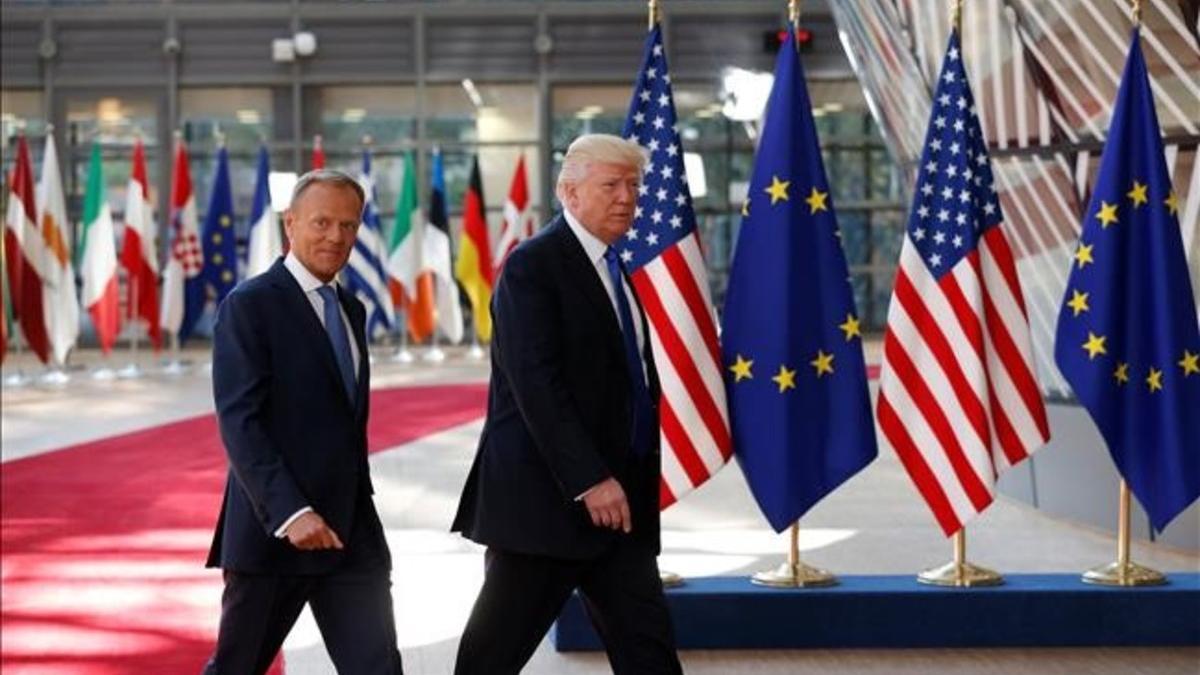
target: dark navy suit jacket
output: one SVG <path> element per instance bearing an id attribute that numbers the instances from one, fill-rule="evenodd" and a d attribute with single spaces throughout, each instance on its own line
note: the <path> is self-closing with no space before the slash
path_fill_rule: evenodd
<path id="1" fill-rule="evenodd" d="M 386 544 L 373 503 L 367 456 L 366 423 L 368 412 L 369 370 L 364 332 L 364 309 L 359 301 L 339 288 L 339 301 L 351 323 L 361 359 L 353 403 L 346 394 L 328 335 L 301 287 L 280 259 L 266 272 L 239 285 L 220 305 L 214 333 L 213 388 L 220 433 L 229 458 L 229 471 L 222 505 L 207 565 L 244 573 L 293 575 L 328 573 L 353 551 L 366 549 L 386 555 Z M 301 551 L 273 534 L 289 517 L 306 505 L 313 507 L 348 547 L 342 551 Z"/>
<path id="2" fill-rule="evenodd" d="M 572 559 L 587 559 L 601 554 L 618 536 L 632 536 L 645 542 L 657 553 L 659 545 L 659 452 L 657 434 L 651 452 L 639 458 L 631 450 L 632 395 L 619 321 L 592 262 L 561 214 L 544 230 L 515 249 L 507 260 L 492 299 L 493 330 L 491 375 L 487 418 L 452 528 L 479 543 L 509 551 Z M 629 498 L 633 519 L 633 535 L 626 535 L 593 525 L 578 495 L 610 476 L 617 478 Z M 648 367 L 651 401 L 658 401 L 659 386 L 649 348 L 642 354 Z"/>

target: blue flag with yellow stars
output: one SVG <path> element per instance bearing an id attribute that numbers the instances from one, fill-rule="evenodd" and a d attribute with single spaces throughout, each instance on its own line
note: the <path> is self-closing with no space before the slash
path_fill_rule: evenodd
<path id="1" fill-rule="evenodd" d="M 1200 495 L 1200 331 L 1178 219 L 1180 201 L 1171 188 L 1154 105 L 1138 33 L 1135 29 L 1091 201 L 1087 208 L 1057 324 L 1055 355 L 1059 368 L 1099 428 L 1118 470 L 1160 531 Z"/>
<path id="2" fill-rule="evenodd" d="M 805 79 L 792 34 L 780 49 L 731 272 L 723 313 L 722 351 L 735 453 L 761 510 L 777 532 L 788 527 L 821 499 L 872 461 L 877 454 L 860 326 L 805 83 Z"/>
<path id="3" fill-rule="evenodd" d="M 218 149 L 217 161 L 209 203 L 202 229 L 204 260 L 203 274 L 211 296 L 219 303 L 235 286 L 237 278 L 237 256 L 233 214 L 233 202 L 227 151 L 223 145 Z"/>

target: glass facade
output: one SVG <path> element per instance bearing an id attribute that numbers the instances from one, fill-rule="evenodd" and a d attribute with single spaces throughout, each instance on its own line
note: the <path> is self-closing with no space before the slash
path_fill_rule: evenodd
<path id="1" fill-rule="evenodd" d="M 244 247 L 259 144 L 269 147 L 272 171 L 301 172 L 310 168 L 314 141 L 319 135 L 328 166 L 359 174 L 364 148 L 370 148 L 376 194 L 385 229 L 393 226 L 405 152 L 415 152 L 419 205 L 427 207 L 432 152 L 442 152 L 452 235 L 457 238 L 472 161 L 478 156 L 492 236 L 497 237 L 503 218 L 503 208 L 518 157 L 525 160 L 531 206 L 537 220 L 544 221 L 557 207 L 552 193 L 561 155 L 574 137 L 587 132 L 619 133 L 626 113 L 644 25 L 644 11 L 617 5 L 528 7 L 520 3 L 496 3 L 498 16 L 463 16 L 448 3 L 427 3 L 403 16 L 360 3 L 344 17 L 332 18 L 325 9 L 306 16 L 303 2 L 287 10 L 317 36 L 316 54 L 289 64 L 263 63 L 264 55 L 229 43 L 211 23 L 182 14 L 160 26 L 158 14 L 139 25 L 138 40 L 157 29 L 180 38 L 183 47 L 162 72 L 146 69 L 142 78 L 155 84 L 109 88 L 76 75 L 91 65 L 74 52 L 51 62 L 54 74 L 44 100 L 36 82 L 48 77 L 36 60 L 15 71 L 35 82 L 29 89 L 4 89 L 5 140 L 22 119 L 32 141 L 45 134 L 44 118 L 66 124 L 61 137 L 72 211 L 78 211 L 89 140 L 101 139 L 114 215 L 120 220 L 133 140 L 139 134 L 146 142 L 152 192 L 163 221 L 170 185 L 170 150 L 176 129 L 188 142 L 198 216 L 207 210 L 217 144 L 222 141 L 229 151 L 239 245 Z M 774 57 L 759 37 L 778 29 L 781 13 L 776 4 L 715 2 L 674 13 L 668 23 L 668 49 L 674 49 L 671 34 L 681 36 L 672 64 L 674 95 L 702 242 L 709 264 L 713 298 L 722 302 L 754 156 L 758 121 L 739 122 L 726 115 L 722 76 L 729 67 L 768 72 Z M 822 52 L 806 52 L 811 94 L 865 331 L 881 329 L 903 219 L 902 186 L 880 134 L 835 42 Z M 243 34 L 268 41 L 278 38 L 276 11 L 244 4 Z M 364 49 L 361 31 L 367 28 L 401 36 L 383 51 Z M 713 24 L 713 16 L 728 18 L 746 40 L 729 41 L 729 27 Z M 478 43 L 490 40 L 487 59 L 475 56 Z M 829 19 L 812 12 L 814 27 Z"/>

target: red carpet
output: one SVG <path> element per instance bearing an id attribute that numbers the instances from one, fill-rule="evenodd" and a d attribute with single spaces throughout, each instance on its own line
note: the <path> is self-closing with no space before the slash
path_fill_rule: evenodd
<path id="1" fill-rule="evenodd" d="M 0 667 L 6 675 L 34 674 L 198 673 L 213 647 L 219 615 L 221 581 L 219 572 L 202 568 L 225 478 L 225 460 L 213 416 L 204 416 L 3 464 L 0 476 L 0 564 L 4 592 L 0 598 Z M 389 448 L 483 416 L 486 384 L 403 388 L 372 392 L 369 444 L 372 451 Z"/>

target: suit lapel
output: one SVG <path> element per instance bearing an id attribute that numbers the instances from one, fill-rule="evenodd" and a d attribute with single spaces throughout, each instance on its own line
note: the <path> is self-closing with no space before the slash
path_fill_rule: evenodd
<path id="1" fill-rule="evenodd" d="M 299 328 L 304 334 L 304 341 L 311 345 L 318 355 L 316 360 L 321 362 L 334 383 L 347 407 L 352 407 L 347 399 L 331 342 L 326 331 L 309 300 L 291 272 L 286 267 L 280 259 L 271 269 L 269 273 L 273 275 L 272 284 L 280 290 L 290 314 L 297 317 Z"/>
<path id="2" fill-rule="evenodd" d="M 553 234 L 559 243 L 562 254 L 560 258 L 567 270 L 567 274 L 574 282 L 581 293 L 591 304 L 595 315 L 608 333 L 610 345 L 614 342 L 620 347 L 622 338 L 620 325 L 610 299 L 600 279 L 593 263 L 588 257 L 583 247 L 566 222 L 561 213 L 551 225 L 554 230 Z"/>

